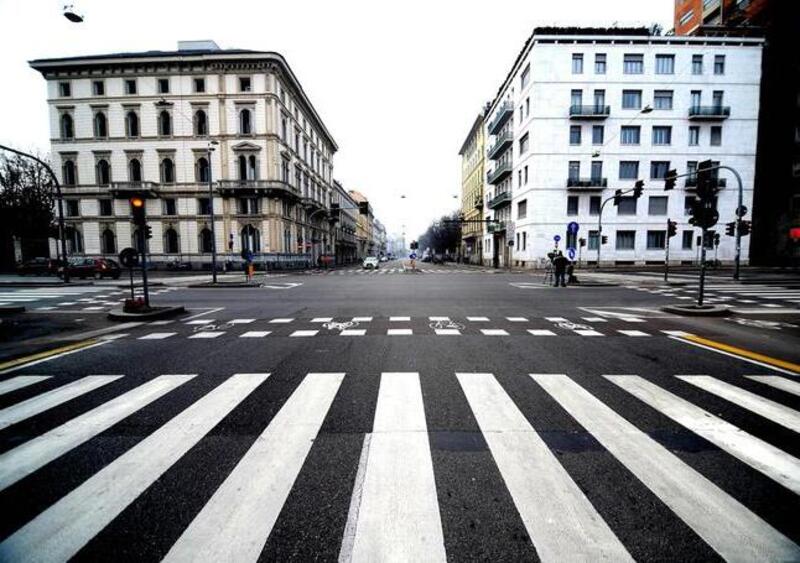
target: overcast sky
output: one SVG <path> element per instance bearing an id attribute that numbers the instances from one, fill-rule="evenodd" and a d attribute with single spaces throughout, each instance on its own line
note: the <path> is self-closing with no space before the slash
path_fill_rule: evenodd
<path id="1" fill-rule="evenodd" d="M 334 159 L 334 175 L 347 188 L 364 192 L 390 233 L 399 233 L 405 224 L 409 240 L 421 233 L 432 219 L 459 207 L 460 147 L 481 105 L 492 99 L 527 37 L 536 25 L 619 25 L 660 23 L 666 30 L 672 27 L 673 0 L 491 0 L 409 0 L 391 2 L 378 0 L 222 0 L 76 0 L 75 8 L 86 16 L 84 24 L 72 24 L 60 14 L 68 0 L 0 0 L 0 74 L 3 84 L 0 108 L 0 143 L 23 148 L 49 151 L 44 80 L 26 64 L 31 59 L 128 51 L 175 49 L 178 40 L 213 39 L 222 47 L 277 51 L 285 56 L 340 148 Z"/>

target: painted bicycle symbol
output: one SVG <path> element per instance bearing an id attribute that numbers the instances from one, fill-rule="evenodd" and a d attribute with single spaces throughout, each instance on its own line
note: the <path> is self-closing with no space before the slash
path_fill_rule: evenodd
<path id="1" fill-rule="evenodd" d="M 569 321 L 564 321 L 556 323 L 558 327 L 567 330 L 591 330 L 591 327 L 586 325 L 574 323 Z"/>
<path id="2" fill-rule="evenodd" d="M 429 325 L 430 328 L 436 330 L 451 329 L 462 330 L 464 329 L 464 325 L 455 322 L 449 319 L 445 320 L 439 320 L 431 322 Z"/>
<path id="3" fill-rule="evenodd" d="M 357 327 L 359 323 L 357 321 L 353 321 L 339 322 L 331 321 L 323 324 L 323 327 L 329 330 L 336 330 L 341 331 L 352 328 Z"/>

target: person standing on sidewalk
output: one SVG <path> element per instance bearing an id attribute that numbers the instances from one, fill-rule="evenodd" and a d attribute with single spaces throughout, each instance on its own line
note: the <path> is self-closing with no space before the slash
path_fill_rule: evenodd
<path id="1" fill-rule="evenodd" d="M 567 265 L 569 264 L 569 260 L 565 257 L 561 251 L 556 251 L 553 259 L 554 273 L 554 287 L 558 287 L 560 283 L 561 287 L 566 287 L 566 283 L 565 278 Z"/>

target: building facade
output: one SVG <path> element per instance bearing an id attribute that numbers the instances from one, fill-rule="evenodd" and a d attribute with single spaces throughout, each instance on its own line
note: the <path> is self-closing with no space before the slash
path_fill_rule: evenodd
<path id="1" fill-rule="evenodd" d="M 461 191 L 462 216 L 465 221 L 462 225 L 462 238 L 460 254 L 464 262 L 475 264 L 482 264 L 483 252 L 483 226 L 481 222 L 484 205 L 483 199 L 485 176 L 485 136 L 484 113 L 480 113 L 476 118 L 459 152 L 462 160 L 461 171 L 462 186 Z"/>
<path id="2" fill-rule="evenodd" d="M 358 211 L 356 202 L 337 180 L 333 180 L 334 191 L 332 197 L 332 204 L 338 205 L 338 211 L 332 215 L 335 220 L 334 232 L 335 260 L 336 265 L 344 265 L 351 264 L 357 261 L 358 242 L 357 237 L 357 221 Z"/>
<path id="3" fill-rule="evenodd" d="M 350 197 L 358 204 L 367 203 L 368 214 L 360 213 L 357 216 L 357 227 L 356 231 L 357 247 L 357 258 L 362 261 L 365 257 L 374 255 L 375 242 L 374 239 L 374 217 L 371 205 L 365 195 L 358 191 L 349 190 Z"/>
<path id="4" fill-rule="evenodd" d="M 373 221 L 373 238 L 374 242 L 373 251 L 374 255 L 379 256 L 379 257 L 385 255 L 387 251 L 387 236 L 385 227 L 379 220 L 375 219 Z"/>
<path id="5" fill-rule="evenodd" d="M 29 63 L 46 78 L 50 121 L 52 156 L 65 193 L 70 250 L 72 254 L 113 257 L 124 247 L 137 246 L 127 199 L 133 195 L 145 195 L 148 223 L 153 232 L 147 248 L 154 264 L 180 261 L 209 266 L 213 229 L 218 253 L 225 259 L 236 259 L 245 248 L 255 254 L 257 260 L 287 254 L 315 262 L 319 256 L 334 253 L 334 233 L 328 216 L 333 188 L 333 156 L 338 148 L 287 62 L 279 53 L 221 49 L 212 42 L 180 42 L 177 51 L 157 51 L 39 60 Z"/>
<path id="6" fill-rule="evenodd" d="M 687 223 L 697 181 L 691 177 L 679 179 L 675 190 L 665 191 L 664 174 L 674 168 L 681 174 L 696 170 L 697 163 L 707 159 L 735 168 L 743 178 L 745 206 L 752 202 L 759 105 L 759 64 L 763 41 L 755 38 L 700 38 L 651 35 L 647 29 L 575 29 L 539 28 L 534 32 L 519 55 L 490 108 L 486 120 L 488 173 L 485 202 L 484 260 L 524 267 L 540 267 L 546 263 L 546 256 L 556 245 L 563 250 L 575 248 L 575 258 L 586 264 L 596 263 L 599 245 L 603 264 L 664 263 L 668 218 L 678 223 L 678 236 L 670 240 L 670 261 L 689 264 L 697 259 L 699 230 Z M 722 170 L 717 206 L 720 218 L 716 231 L 724 231 L 724 223 L 734 220 L 738 194 L 735 178 Z M 722 236 L 710 256 L 725 262 L 734 260 L 734 238 Z M 624 197 L 618 207 L 607 201 L 617 189 L 630 190 L 638 179 L 646 182 L 642 198 Z M 602 208 L 602 235 L 609 240 L 604 245 L 597 227 Z M 748 239 L 744 237 L 742 257 L 746 262 Z M 578 223 L 577 234 L 568 229 L 569 223 Z M 713 233 L 706 243 L 713 245 Z"/>

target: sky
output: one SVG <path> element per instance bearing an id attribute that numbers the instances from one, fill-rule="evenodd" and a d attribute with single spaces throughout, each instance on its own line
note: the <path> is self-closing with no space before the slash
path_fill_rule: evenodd
<path id="1" fill-rule="evenodd" d="M 458 151 L 481 107 L 492 99 L 534 27 L 544 25 L 662 25 L 665 30 L 672 27 L 673 0 L 437 0 L 225 0 L 75 0 L 74 7 L 86 20 L 76 25 L 62 16 L 62 8 L 69 0 L 0 0 L 0 74 L 3 84 L 0 107 L 0 144 L 48 153 L 49 135 L 44 79 L 26 63 L 31 59 L 133 51 L 176 49 L 178 40 L 212 39 L 223 48 L 240 48 L 279 52 L 285 57 L 340 149 L 334 157 L 334 176 L 347 189 L 358 189 L 370 199 L 377 218 L 385 224 L 390 235 L 405 232 L 408 241 L 422 233 L 431 221 L 460 207 L 461 168 Z"/>

